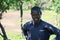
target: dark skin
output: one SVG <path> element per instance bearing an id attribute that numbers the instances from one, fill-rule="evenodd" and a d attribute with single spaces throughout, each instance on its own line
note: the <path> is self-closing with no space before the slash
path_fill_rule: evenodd
<path id="1" fill-rule="evenodd" d="M 37 25 L 39 22 L 41 17 L 41 13 L 35 10 L 31 13 L 31 15 L 35 25 Z"/>

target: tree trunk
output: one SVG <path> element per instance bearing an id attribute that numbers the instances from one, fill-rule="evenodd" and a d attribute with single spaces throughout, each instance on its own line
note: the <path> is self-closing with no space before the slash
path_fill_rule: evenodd
<path id="1" fill-rule="evenodd" d="M 3 36 L 3 40 L 7 40 L 8 39 L 4 28 L 2 24 L 0 22 L 0 26 Z"/>

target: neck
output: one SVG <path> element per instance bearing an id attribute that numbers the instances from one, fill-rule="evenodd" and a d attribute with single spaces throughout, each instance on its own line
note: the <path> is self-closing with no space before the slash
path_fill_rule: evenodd
<path id="1" fill-rule="evenodd" d="M 34 24 L 38 24 L 40 22 L 34 22 Z"/>
<path id="2" fill-rule="evenodd" d="M 36 22 L 32 22 L 35 24 L 33 25 L 37 25 L 42 21 L 40 20 Z"/>
<path id="3" fill-rule="evenodd" d="M 35 22 L 34 21 L 34 25 L 38 25 L 39 23 L 39 21 Z"/>

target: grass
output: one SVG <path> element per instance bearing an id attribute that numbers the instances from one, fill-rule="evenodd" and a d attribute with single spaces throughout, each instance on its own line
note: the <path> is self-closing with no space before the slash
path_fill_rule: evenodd
<path id="1" fill-rule="evenodd" d="M 25 37 L 21 35 L 23 34 L 16 33 L 9 33 L 7 34 L 8 38 L 8 39 L 13 40 L 25 40 Z M 4 40 L 3 39 L 0 35 L 0 40 Z"/>
<path id="2" fill-rule="evenodd" d="M 53 40 L 56 36 L 57 35 L 51 35 L 49 40 Z"/>

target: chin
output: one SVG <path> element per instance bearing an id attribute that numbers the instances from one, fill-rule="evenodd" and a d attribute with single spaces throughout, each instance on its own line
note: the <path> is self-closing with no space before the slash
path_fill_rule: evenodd
<path id="1" fill-rule="evenodd" d="M 35 22 L 39 22 L 39 20 L 34 20 Z"/>

